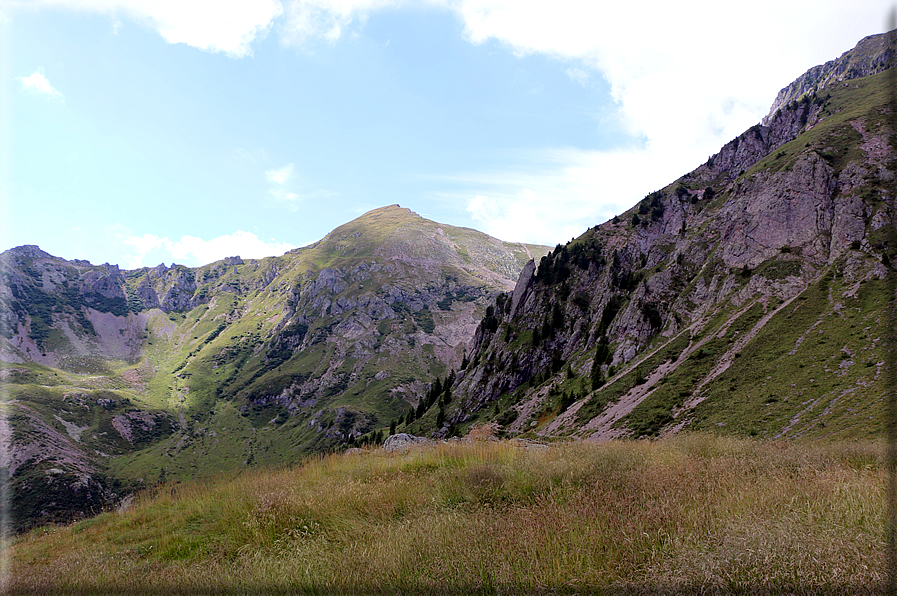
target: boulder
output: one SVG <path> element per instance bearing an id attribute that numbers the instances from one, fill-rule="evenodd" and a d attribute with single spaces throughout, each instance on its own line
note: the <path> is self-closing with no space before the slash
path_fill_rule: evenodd
<path id="1" fill-rule="evenodd" d="M 398 433 L 387 438 L 383 444 L 382 449 L 387 452 L 404 452 L 414 446 L 422 446 L 432 444 L 432 441 L 423 437 L 419 437 L 405 433 Z"/>

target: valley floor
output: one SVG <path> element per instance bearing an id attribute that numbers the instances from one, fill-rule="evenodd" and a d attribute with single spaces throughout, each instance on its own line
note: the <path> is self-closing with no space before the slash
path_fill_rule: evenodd
<path id="1" fill-rule="evenodd" d="M 39 529 L 22 536 L 3 551 L 4 593 L 17 594 L 254 594 L 258 593 L 311 594 L 586 594 L 780 594 L 880 593 L 885 581 L 885 485 L 884 444 L 873 442 L 765 442 L 692 434 L 662 440 L 542 445 L 513 441 L 477 441 L 443 444 L 390 455 L 381 451 L 320 457 L 290 469 L 247 472 L 237 477 L 192 484 L 165 484 L 139 497 L 127 511 L 106 513 L 70 526 Z"/>

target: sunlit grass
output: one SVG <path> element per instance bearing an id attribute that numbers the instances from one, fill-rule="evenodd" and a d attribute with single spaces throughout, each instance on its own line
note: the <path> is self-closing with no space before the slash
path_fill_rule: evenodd
<path id="1" fill-rule="evenodd" d="M 38 530 L 22 537 L 12 549 L 11 592 L 100 593 L 114 591 L 125 593 L 252 593 L 275 590 L 297 593 L 578 593 L 611 590 L 613 594 L 667 591 L 839 593 L 875 592 L 882 584 L 884 470 L 878 445 L 868 442 L 803 444 L 739 440 L 702 435 L 688 435 L 657 442 L 578 443 L 530 448 L 513 443 L 489 441 L 447 444 L 397 455 L 377 453 L 325 456 L 293 469 L 251 472 L 232 479 L 164 487 L 144 495 L 126 513 L 109 513 L 68 527 Z"/>

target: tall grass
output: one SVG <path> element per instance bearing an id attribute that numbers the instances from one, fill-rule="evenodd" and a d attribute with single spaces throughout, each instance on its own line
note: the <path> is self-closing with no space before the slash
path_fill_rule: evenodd
<path id="1" fill-rule="evenodd" d="M 495 441 L 440 445 L 397 456 L 376 452 L 364 455 L 323 457 L 293 469 L 255 472 L 203 484 L 165 486 L 144 495 L 125 513 L 110 513 L 66 527 L 41 529 L 23 537 L 12 548 L 13 573 L 6 586 L 10 593 L 317 593 L 500 594 L 509 593 L 876 593 L 883 583 L 883 446 L 870 443 L 799 444 L 740 440 L 703 435 L 687 435 L 656 442 L 577 443 L 535 448 Z"/>

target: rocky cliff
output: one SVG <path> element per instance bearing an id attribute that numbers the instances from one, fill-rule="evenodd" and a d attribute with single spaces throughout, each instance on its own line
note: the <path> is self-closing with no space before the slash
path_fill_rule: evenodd
<path id="1" fill-rule="evenodd" d="M 806 96 L 821 96 L 823 91 L 845 81 L 862 78 L 883 72 L 894 66 L 897 37 L 892 33 L 869 36 L 861 40 L 855 47 L 838 58 L 812 68 L 779 92 L 762 124 L 768 125 L 776 112 L 793 102 L 797 102 Z"/>
<path id="2" fill-rule="evenodd" d="M 125 271 L 115 266 L 60 259 L 31 246 L 17 247 L 0 255 L 0 340 L 7 424 L 3 436 L 13 454 L 8 467 L 16 490 L 16 511 L 22 524 L 96 509 L 146 483 L 256 464 L 272 464 L 356 442 L 417 407 L 432 378 L 459 366 L 486 307 L 500 291 L 510 290 L 523 264 L 546 253 L 547 247 L 503 242 L 476 231 L 434 223 L 396 205 L 376 210 L 338 228 L 313 245 L 273 258 L 247 261 L 234 256 L 196 269 L 176 265 Z"/>
<path id="3" fill-rule="evenodd" d="M 767 118 L 726 145 L 706 163 L 647 197 L 632 209 L 591 230 L 524 269 L 512 293 L 499 295 L 479 325 L 467 366 L 451 379 L 450 399 L 434 394 L 429 410 L 403 431 L 444 436 L 463 431 L 475 422 L 494 421 L 506 432 L 600 438 L 662 435 L 689 428 L 773 437 L 878 434 L 883 420 L 886 306 L 892 293 L 897 241 L 894 224 L 897 164 L 892 147 L 894 127 L 886 67 L 893 63 L 893 42 L 887 35 L 868 38 L 837 60 L 810 71 L 781 93 Z"/>
<path id="4" fill-rule="evenodd" d="M 246 466 L 286 462 L 320 451 L 378 439 L 391 430 L 442 437 L 462 433 L 478 422 L 491 422 L 507 435 L 585 438 L 656 437 L 691 429 L 773 438 L 877 435 L 881 428 L 887 385 L 888 306 L 893 303 L 897 234 L 894 223 L 897 189 L 892 91 L 887 84 L 894 58 L 891 37 L 870 37 L 837 60 L 812 70 L 781 92 L 765 120 L 729 142 L 704 164 L 646 197 L 631 209 L 554 249 L 502 242 L 475 231 L 436 224 L 397 206 L 378 209 L 333 231 L 318 243 L 279 257 L 247 261 L 234 257 L 197 268 L 156 266 L 133 271 L 52 257 L 36 247 L 18 247 L 0 255 L 0 345 L 4 422 L 0 429 L 19 527 L 42 520 L 64 519 L 108 505 L 138 487 Z"/>

